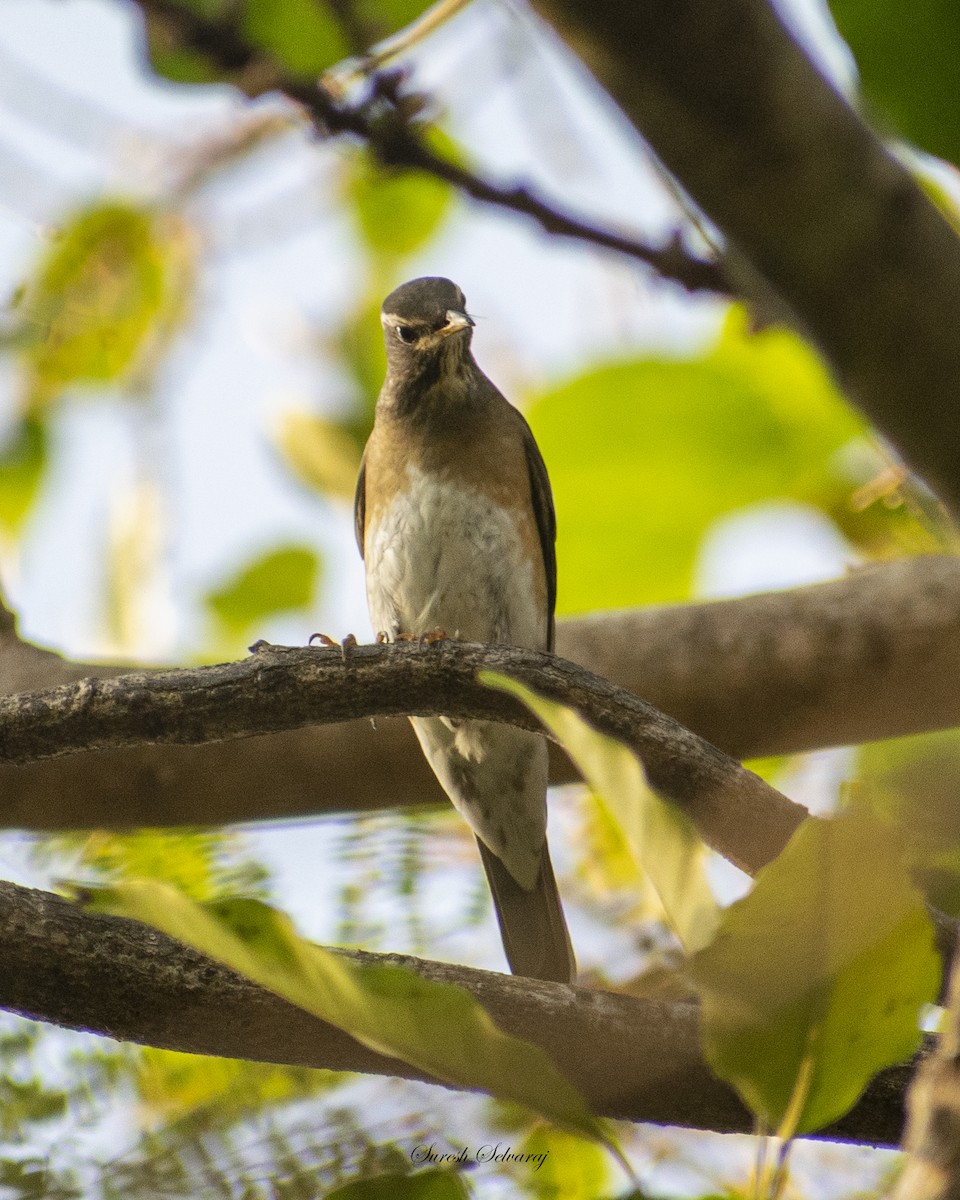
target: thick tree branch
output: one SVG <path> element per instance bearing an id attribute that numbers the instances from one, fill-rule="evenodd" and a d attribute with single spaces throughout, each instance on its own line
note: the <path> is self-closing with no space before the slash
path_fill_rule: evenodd
<path id="1" fill-rule="evenodd" d="M 832 583 L 714 603 L 658 607 L 561 622 L 557 628 L 560 653 L 636 693 L 737 758 L 864 741 L 960 724 L 960 559 L 929 557 L 870 567 Z M 20 766 L 0 763 L 0 825 L 38 829 L 105 826 L 211 824 L 444 801 L 405 719 L 385 719 L 306 728 L 237 741 L 196 746 L 146 745 L 87 753 Z M 33 691 L 94 674 L 113 675 L 121 668 L 69 662 L 0 631 L 0 691 Z M 551 761 L 554 782 L 575 778 L 571 766 L 559 752 Z"/>
<path id="2" fill-rule="evenodd" d="M 38 1019 L 119 1039 L 188 1052 L 423 1079 L 412 1067 L 370 1051 L 339 1031 L 170 938 L 135 921 L 93 914 L 50 894 L 0 882 L 0 1006 Z M 406 964 L 429 978 L 456 983 L 471 990 L 503 1030 L 542 1045 L 598 1114 L 728 1131 L 751 1129 L 751 1118 L 733 1092 L 710 1074 L 699 1051 L 696 1008 L 568 987 L 398 956 L 358 955 L 365 960 Z M 896 1144 L 902 1123 L 902 1099 L 911 1067 L 907 1065 L 881 1073 L 852 1112 L 821 1136 L 879 1144 Z"/>
<path id="3" fill-rule="evenodd" d="M 924 732 L 960 725 L 960 558 L 927 556 L 862 568 L 834 582 L 718 602 L 649 608 L 590 617 L 558 626 L 558 652 L 651 702 L 738 759 L 817 749 Z"/>
<path id="4" fill-rule="evenodd" d="M 546 202 L 526 186 L 501 186 L 438 154 L 424 142 L 403 114 L 403 97 L 397 94 L 395 76 L 374 76 L 374 94 L 368 102 L 349 104 L 317 82 L 288 74 L 270 55 L 244 38 L 234 17 L 211 18 L 175 0 L 137 0 L 147 19 L 171 43 L 188 47 L 204 55 L 215 67 L 252 94 L 275 89 L 302 105 L 322 134 L 350 134 L 363 139 L 383 165 L 421 171 L 450 184 L 471 198 L 530 218 L 549 234 L 581 241 L 622 254 L 648 266 L 692 292 L 707 291 L 728 295 L 735 291 L 722 263 L 698 258 L 687 251 L 678 236 L 659 248 L 591 223 Z"/>
<path id="5" fill-rule="evenodd" d="M 682 806 L 708 844 L 751 873 L 775 856 L 807 813 L 726 755 L 633 695 L 553 655 L 510 648 L 443 642 L 425 648 L 414 644 L 360 646 L 341 656 L 339 649 L 271 647 L 261 642 L 249 659 L 225 665 L 183 670 L 132 673 L 108 679 L 89 679 L 47 691 L 0 697 L 0 759 L 13 764 L 85 751 L 116 748 L 148 742 L 202 743 L 293 729 L 310 724 L 385 715 L 442 715 L 497 720 L 537 730 L 539 722 L 514 700 L 477 682 L 480 670 L 499 670 L 580 711 L 595 727 L 629 744 L 642 760 L 652 785 Z"/>
<path id="6" fill-rule="evenodd" d="M 596 75 L 700 205 L 792 309 L 820 345 L 849 395 L 957 515 L 960 509 L 960 331 L 954 316 L 960 306 L 960 239 L 916 183 L 807 59 L 766 0 L 729 0 L 717 5 L 695 0 L 646 0 L 642 3 L 597 5 L 590 0 L 533 0 L 536 7 L 587 60 Z"/>

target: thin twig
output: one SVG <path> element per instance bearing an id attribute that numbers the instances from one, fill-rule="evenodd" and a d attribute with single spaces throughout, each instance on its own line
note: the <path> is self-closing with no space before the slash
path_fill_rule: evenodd
<path id="1" fill-rule="evenodd" d="M 550 234 L 574 239 L 625 255 L 648 266 L 692 292 L 705 291 L 728 296 L 737 293 L 721 262 L 698 258 L 686 250 L 678 233 L 660 248 L 591 223 L 555 207 L 523 185 L 509 186 L 498 185 L 443 157 L 427 145 L 404 115 L 410 97 L 401 96 L 395 76 L 374 76 L 370 97 L 358 104 L 347 104 L 320 82 L 292 76 L 265 52 L 244 38 L 231 18 L 207 18 L 171 0 L 136 0 L 147 16 L 160 23 L 183 43 L 206 57 L 252 95 L 275 89 L 304 107 L 321 134 L 351 134 L 363 140 L 383 166 L 421 171 L 450 184 L 473 199 L 529 217 Z"/>

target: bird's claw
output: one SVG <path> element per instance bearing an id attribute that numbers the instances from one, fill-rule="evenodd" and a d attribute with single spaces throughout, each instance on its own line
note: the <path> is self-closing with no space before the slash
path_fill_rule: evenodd
<path id="1" fill-rule="evenodd" d="M 346 661 L 347 657 L 349 651 L 358 645 L 357 637 L 353 633 L 348 634 L 339 642 L 323 633 L 313 633 L 308 641 L 308 645 L 312 645 L 316 641 L 323 646 L 331 648 L 340 649 L 343 660 Z"/>
<path id="2" fill-rule="evenodd" d="M 447 640 L 447 635 L 444 629 L 437 627 L 429 632 L 421 634 L 418 640 L 420 646 L 429 646 Z"/>

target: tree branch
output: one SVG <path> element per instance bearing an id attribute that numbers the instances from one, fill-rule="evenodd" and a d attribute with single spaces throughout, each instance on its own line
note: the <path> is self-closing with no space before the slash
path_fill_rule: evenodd
<path id="1" fill-rule="evenodd" d="M 599 615 L 558 624 L 559 652 L 636 693 L 737 758 L 898 736 L 960 723 L 960 559 L 929 557 L 869 567 L 833 583 L 706 604 L 670 606 Z M 37 829 L 214 824 L 445 801 L 405 719 L 385 719 L 306 728 L 230 742 L 195 746 L 145 745 L 85 753 L 18 766 L 0 762 L 0 825 Z M 58 655 L 22 643 L 0 631 L 0 691 L 30 691 L 92 675 L 115 675 L 123 668 L 65 661 Z M 551 778 L 558 783 L 576 778 L 568 761 L 558 752 L 552 758 Z"/>
<path id="2" fill-rule="evenodd" d="M 594 727 L 628 744 L 641 757 L 652 786 L 682 806 L 708 844 L 751 873 L 777 855 L 807 812 L 720 751 L 631 694 L 553 655 L 505 647 L 487 647 L 449 641 L 425 647 L 414 644 L 358 646 L 342 656 L 339 649 L 274 647 L 259 642 L 249 660 L 197 669 L 131 673 L 108 679 L 89 679 L 47 691 L 0 697 L 0 758 L 7 763 L 24 763 L 73 753 L 157 742 L 202 743 L 293 729 L 306 725 L 385 715 L 442 715 L 503 721 L 525 728 L 540 729 L 539 721 L 513 699 L 478 683 L 480 670 L 500 671 L 580 711 Z"/>
<path id="3" fill-rule="evenodd" d="M 533 0 L 537 9 L 590 64 L 601 82 L 701 206 L 812 332 L 846 391 L 956 514 L 960 513 L 960 332 L 954 315 L 960 308 L 960 239 L 916 183 L 802 53 L 767 0 L 733 0 L 711 5 L 694 0 L 650 0 L 636 4 L 599 5 L 589 0 Z"/>
<path id="4" fill-rule="evenodd" d="M 0 882 L 0 1006 L 36 1019 L 138 1043 L 187 1052 L 423 1079 L 413 1067 L 364 1048 L 347 1035 L 156 930 L 130 920 L 92 913 L 50 894 Z M 503 1030 L 541 1045 L 600 1115 L 729 1131 L 748 1131 L 753 1121 L 734 1093 L 711 1075 L 700 1054 L 695 1005 L 665 1003 L 547 983 L 404 957 L 356 954 L 362 960 L 403 964 L 432 979 L 456 983 L 472 991 Z M 889 1145 L 899 1140 L 903 1100 L 910 1064 L 881 1073 L 852 1112 L 820 1136 Z"/>
<path id="5" fill-rule="evenodd" d="M 177 0 L 136 0 L 149 22 L 162 25 L 166 39 L 198 51 L 251 95 L 271 90 L 279 91 L 302 106 L 322 134 L 351 134 L 363 140 L 383 166 L 419 170 L 447 183 L 473 199 L 531 218 L 547 233 L 577 240 L 619 253 L 640 262 L 692 292 L 705 291 L 728 295 L 737 293 L 722 263 L 696 257 L 686 250 L 679 235 L 659 248 L 591 223 L 546 202 L 526 186 L 501 186 L 438 154 L 425 143 L 404 115 L 404 98 L 396 92 L 397 78 L 388 74 L 374 77 L 372 98 L 361 104 L 347 104 L 318 82 L 291 75 L 264 51 L 244 38 L 232 16 L 212 19 L 180 4 Z"/>

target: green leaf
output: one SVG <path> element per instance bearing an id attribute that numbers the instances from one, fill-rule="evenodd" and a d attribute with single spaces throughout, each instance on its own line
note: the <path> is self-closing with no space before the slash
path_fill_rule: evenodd
<path id="1" fill-rule="evenodd" d="M 26 287 L 16 311 L 19 328 L 15 346 L 28 375 L 28 403 L 34 412 L 72 384 L 124 384 L 143 373 L 155 362 L 186 314 L 193 275 L 193 239 L 187 226 L 176 216 L 120 201 L 108 201 L 80 210 L 64 225 Z"/>
<path id="2" fill-rule="evenodd" d="M 357 0 L 355 8 L 358 18 L 371 31 L 373 41 L 379 40 L 405 27 L 425 12 L 431 5 L 425 0 Z"/>
<path id="3" fill-rule="evenodd" d="M 138 919 L 155 926 L 343 1030 L 376 1052 L 397 1057 L 449 1083 L 490 1093 L 520 1103 L 559 1124 L 590 1137 L 606 1140 L 601 1126 L 590 1114 L 583 1100 L 540 1048 L 501 1032 L 469 992 L 453 985 L 432 982 L 403 967 L 361 964 L 299 938 L 288 917 L 256 900 L 234 899 L 200 906 L 166 884 L 144 880 L 86 892 L 98 910 Z"/>
<path id="4" fill-rule="evenodd" d="M 899 826 L 909 845 L 920 851 L 933 852 L 960 848 L 960 808 L 956 802 L 960 786 L 960 732 L 954 729 L 872 743 L 859 747 L 857 753 L 856 779 L 865 794 L 865 800 L 878 816 Z"/>
<path id="5" fill-rule="evenodd" d="M 350 1183 L 327 1193 L 324 1200 L 465 1200 L 470 1194 L 462 1177 L 450 1171 L 430 1170 L 410 1175 L 387 1173 Z"/>
<path id="6" fill-rule="evenodd" d="M 836 24 L 855 55 L 865 96 L 890 118 L 902 136 L 933 154 L 960 164 L 960 95 L 957 88 L 957 64 L 960 60 L 960 9 L 954 0 L 918 0 L 908 6 L 889 0 L 829 0 Z"/>
<path id="7" fill-rule="evenodd" d="M 297 477 L 311 489 L 322 494 L 332 494 L 352 501 L 355 492 L 362 451 L 351 425 L 302 412 L 291 411 L 281 415 L 275 434 L 276 445 L 288 465 Z"/>
<path id="8" fill-rule="evenodd" d="M 919 1008 L 935 999 L 941 971 L 930 921 L 921 897 L 911 885 L 893 831 L 857 809 L 830 820 L 809 819 L 799 828 L 780 856 L 758 874 L 753 892 L 726 910 L 716 940 L 695 956 L 689 968 L 701 995 L 703 1048 L 713 1070 L 735 1087 L 757 1117 L 786 1136 L 813 1131 L 842 1116 L 855 1102 L 871 1077 L 884 1066 L 907 1059 L 919 1046 Z"/>
<path id="9" fill-rule="evenodd" d="M 300 546 L 288 546 L 273 550 L 247 564 L 220 587 L 208 594 L 205 602 L 210 611 L 229 629 L 244 630 L 278 613 L 306 607 L 311 602 L 318 579 L 320 565 L 317 555 L 312 549 Z"/>
<path id="10" fill-rule="evenodd" d="M 776 329 L 749 336 L 740 313 L 733 315 L 715 349 L 692 360 L 640 359 L 598 368 L 540 398 L 527 413 L 550 472 L 558 515 L 559 605 L 564 613 L 681 599 L 690 593 L 697 549 L 712 521 L 747 504 L 784 497 L 819 505 L 840 522 L 848 536 L 866 535 L 869 522 L 897 520 L 889 512 L 853 514 L 848 501 L 854 485 L 845 475 L 838 451 L 865 431 L 863 422 L 844 402 L 813 352 L 794 335 Z"/>
<path id="11" fill-rule="evenodd" d="M 864 745 L 857 750 L 857 799 L 878 816 L 898 826 L 915 880 L 932 904 L 953 916 L 960 916 L 960 811 L 956 802 L 960 783 L 960 733 L 955 729 Z"/>
<path id="12" fill-rule="evenodd" d="M 527 1194 L 537 1200 L 596 1200 L 610 1183 L 610 1160 L 598 1145 L 560 1130 L 539 1126 L 531 1132 L 522 1145 L 520 1153 L 529 1157 L 520 1176 Z"/>
<path id="13" fill-rule="evenodd" d="M 453 193 L 449 185 L 422 173 L 382 167 L 376 164 L 368 153 L 354 159 L 347 178 L 346 195 L 364 244 L 368 251 L 380 261 L 401 259 L 417 251 L 435 235 L 451 208 Z"/>
<path id="14" fill-rule="evenodd" d="M 0 529 L 9 534 L 19 533 L 38 495 L 46 469 L 48 457 L 48 436 L 46 426 L 39 416 L 28 416 L 18 423 L 5 443 L 0 448 Z"/>
<path id="15" fill-rule="evenodd" d="M 719 910 L 707 880 L 705 848 L 692 824 L 675 805 L 660 798 L 649 786 L 639 760 L 627 747 L 591 728 L 574 710 L 543 698 L 513 679 L 491 672 L 481 672 L 481 682 L 515 696 L 529 707 L 563 746 L 594 792 L 616 817 L 639 864 L 643 867 L 659 896 L 667 918 L 686 950 L 691 953 L 710 942 L 719 921 Z"/>
<path id="16" fill-rule="evenodd" d="M 295 75 L 315 76 L 345 56 L 350 50 L 333 7 L 322 0 L 246 0 L 243 11 L 242 29 L 245 36 L 258 46 L 271 52 L 276 59 Z"/>

